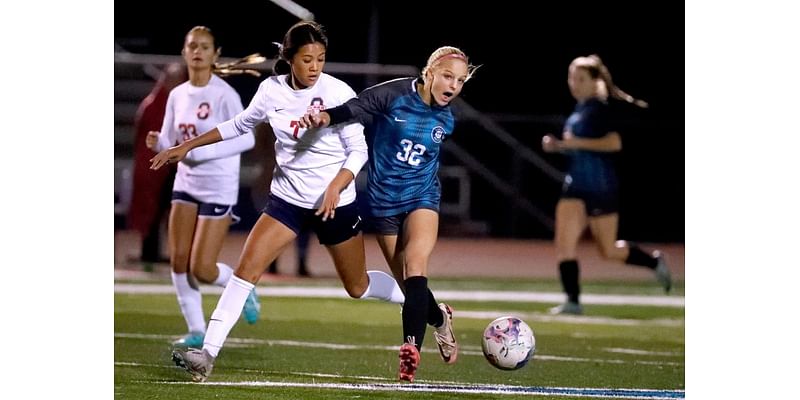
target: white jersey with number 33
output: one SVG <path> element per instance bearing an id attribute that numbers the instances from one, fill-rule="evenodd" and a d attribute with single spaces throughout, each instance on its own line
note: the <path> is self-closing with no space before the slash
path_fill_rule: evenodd
<path id="1" fill-rule="evenodd" d="M 207 85 L 202 87 L 193 86 L 188 81 L 174 88 L 170 93 L 167 101 L 166 110 L 158 145 L 158 152 L 211 130 L 222 122 L 232 118 L 243 109 L 240 97 L 230 85 L 216 75 L 213 75 Z M 186 192 L 202 202 L 229 205 L 236 204 L 238 195 L 240 166 L 240 153 L 254 147 L 255 141 L 250 130 L 233 140 L 198 147 L 189 152 L 186 158 L 178 164 L 173 190 Z"/>

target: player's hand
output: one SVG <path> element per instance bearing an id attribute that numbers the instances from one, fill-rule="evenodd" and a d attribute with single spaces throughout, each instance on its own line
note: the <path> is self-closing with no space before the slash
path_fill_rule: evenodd
<path id="1" fill-rule="evenodd" d="M 558 138 L 551 134 L 546 134 L 542 139 L 542 147 L 544 151 L 549 153 L 558 152 L 562 150 L 561 142 Z"/>
<path id="2" fill-rule="evenodd" d="M 155 131 L 149 131 L 145 139 L 145 143 L 147 148 L 154 151 L 158 142 L 158 137 L 160 133 L 161 132 Z"/>
<path id="3" fill-rule="evenodd" d="M 330 122 L 330 115 L 325 111 L 317 113 L 306 113 L 299 121 L 299 126 L 302 128 L 316 128 L 325 127 L 329 126 Z"/>
<path id="4" fill-rule="evenodd" d="M 335 216 L 335 210 L 338 204 L 340 198 L 339 195 L 339 191 L 329 187 L 325 192 L 322 203 L 320 207 L 315 213 L 316 216 L 322 216 L 322 222 L 326 221 L 328 218 L 333 219 Z"/>
<path id="5" fill-rule="evenodd" d="M 172 147 L 159 153 L 148 161 L 152 162 L 150 169 L 155 170 L 159 169 L 162 166 L 171 163 L 176 163 L 184 159 L 188 152 L 188 148 L 183 145 L 177 145 L 179 146 Z"/>

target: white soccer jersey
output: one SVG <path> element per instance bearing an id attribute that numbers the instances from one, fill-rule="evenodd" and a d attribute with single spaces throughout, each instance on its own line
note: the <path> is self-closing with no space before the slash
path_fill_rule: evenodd
<path id="1" fill-rule="evenodd" d="M 213 74 L 208 84 L 202 87 L 193 86 L 188 81 L 176 87 L 170 92 L 158 144 L 158 151 L 163 150 L 209 131 L 222 122 L 230 119 L 243 110 L 240 96 L 229 84 L 217 76 Z M 236 204 L 238 195 L 240 166 L 240 153 L 254 147 L 255 142 L 253 134 L 249 130 L 235 139 L 198 147 L 190 151 L 185 159 L 178 164 L 173 190 L 186 192 L 201 202 L 229 205 Z"/>
<path id="2" fill-rule="evenodd" d="M 271 186 L 272 194 L 294 205 L 308 209 L 315 209 L 320 206 L 327 186 L 343 167 L 348 169 L 356 176 L 367 160 L 367 148 L 361 124 L 340 125 L 319 129 L 301 129 L 297 123 L 303 115 L 314 110 L 323 110 L 340 105 L 355 96 L 355 92 L 345 83 L 323 72 L 314 86 L 300 90 L 294 90 L 287 82 L 287 75 L 271 76 L 263 81 L 248 107 L 233 119 L 217 126 L 224 139 L 233 138 L 251 131 L 259 122 L 268 121 L 272 127 L 276 137 L 275 149 L 276 165 Z M 339 207 L 355 202 L 356 194 L 354 179 L 340 194 Z"/>

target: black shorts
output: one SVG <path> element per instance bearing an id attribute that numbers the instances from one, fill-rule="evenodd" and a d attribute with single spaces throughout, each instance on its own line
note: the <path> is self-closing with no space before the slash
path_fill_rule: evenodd
<path id="1" fill-rule="evenodd" d="M 222 218 L 229 214 L 231 215 L 234 224 L 240 221 L 242 219 L 234 213 L 234 205 L 227 205 L 211 203 L 204 203 L 185 192 L 179 191 L 172 191 L 172 202 L 177 202 L 189 204 L 195 204 L 198 208 L 198 217 L 202 217 L 212 219 L 217 219 Z"/>
<path id="2" fill-rule="evenodd" d="M 306 209 L 289 203 L 271 194 L 263 212 L 279 221 L 299 235 L 301 231 L 309 228 L 317 235 L 320 245 L 335 245 L 343 242 L 357 235 L 361 229 L 361 218 L 358 212 L 358 208 L 356 202 L 336 208 L 335 218 L 331 218 L 323 222 L 321 216 L 314 215 L 317 210 L 313 209 Z"/>
<path id="3" fill-rule="evenodd" d="M 429 207 L 422 206 L 413 210 L 392 216 L 382 217 L 368 217 L 368 231 L 380 235 L 399 235 L 399 234 L 406 219 L 410 213 L 418 209 L 430 209 L 437 212 L 440 210 Z"/>
<path id="4" fill-rule="evenodd" d="M 584 202 L 586 210 L 588 216 L 593 217 L 610 214 L 619 213 L 619 204 L 617 192 L 605 192 L 583 191 L 567 188 L 561 195 L 561 199 L 578 199 Z"/>

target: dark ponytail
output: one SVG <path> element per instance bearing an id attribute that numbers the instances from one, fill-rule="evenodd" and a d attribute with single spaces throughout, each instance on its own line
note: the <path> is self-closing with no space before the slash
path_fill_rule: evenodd
<path id="1" fill-rule="evenodd" d="M 281 44 L 275 43 L 278 47 L 279 51 L 278 56 L 273 66 L 273 71 L 275 75 L 289 74 L 291 70 L 290 61 L 299 50 L 303 46 L 314 43 L 321 43 L 327 50 L 328 44 L 328 39 L 321 25 L 313 21 L 300 21 L 294 25 L 287 31 Z"/>

